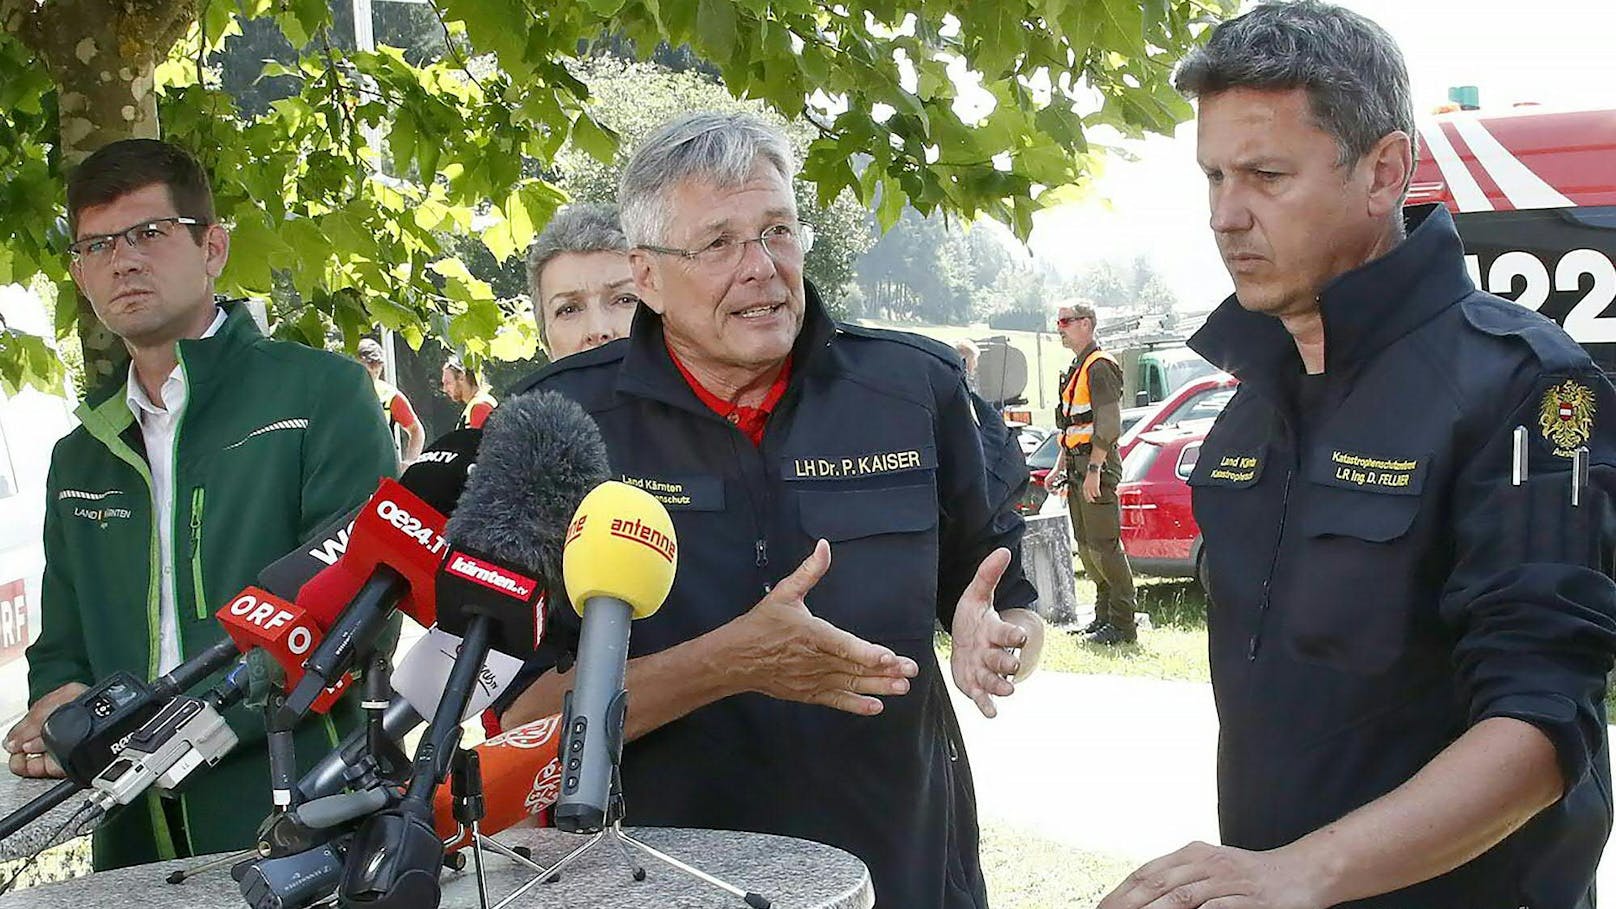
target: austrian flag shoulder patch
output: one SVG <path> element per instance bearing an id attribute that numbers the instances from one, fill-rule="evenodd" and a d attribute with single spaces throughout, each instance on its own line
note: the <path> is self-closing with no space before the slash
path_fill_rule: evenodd
<path id="1" fill-rule="evenodd" d="M 1545 440 L 1553 447 L 1555 456 L 1570 458 L 1589 440 L 1597 410 L 1595 391 L 1584 382 L 1569 378 L 1549 387 L 1544 393 L 1539 406 L 1538 423 Z"/>

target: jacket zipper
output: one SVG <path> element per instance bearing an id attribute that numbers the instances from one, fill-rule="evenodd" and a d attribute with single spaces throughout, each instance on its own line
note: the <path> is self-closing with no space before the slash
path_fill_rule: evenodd
<path id="1" fill-rule="evenodd" d="M 207 603 L 203 579 L 202 556 L 202 517 L 204 505 L 204 488 L 199 486 L 193 489 L 190 517 L 191 568 L 194 596 L 194 606 L 197 619 L 205 619 L 207 615 Z"/>
<path id="2" fill-rule="evenodd" d="M 1286 466 L 1286 474 L 1282 493 L 1281 508 L 1274 547 L 1268 571 L 1264 579 L 1256 624 L 1248 644 L 1247 661 L 1255 661 L 1260 651 L 1266 618 L 1271 605 L 1271 590 L 1280 557 L 1288 514 L 1288 503 L 1295 475 L 1299 469 L 1300 447 L 1293 430 L 1282 415 L 1286 435 L 1292 444 L 1291 460 Z"/>

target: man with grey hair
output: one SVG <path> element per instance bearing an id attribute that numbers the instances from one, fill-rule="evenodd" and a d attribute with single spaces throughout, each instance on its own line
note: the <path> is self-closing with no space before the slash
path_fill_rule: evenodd
<path id="1" fill-rule="evenodd" d="M 562 392 L 589 410 L 603 430 L 615 475 L 658 496 L 672 513 L 680 544 L 680 569 L 666 606 L 634 627 L 628 669 L 630 700 L 622 776 L 629 823 L 772 832 L 838 845 L 868 863 L 880 905 L 910 909 L 986 907 L 971 778 L 931 635 L 938 621 L 953 633 L 953 681 L 987 716 L 1030 670 L 1042 626 L 1017 558 L 1022 523 L 992 487 L 959 358 L 947 346 L 914 336 L 832 323 L 802 271 L 812 234 L 795 210 L 793 153 L 780 131 L 748 115 L 697 113 L 668 124 L 644 142 L 622 174 L 620 200 L 641 307 L 628 340 L 566 358 L 538 374 L 528 387 Z M 505 726 L 558 712 L 571 673 L 547 671 L 504 714 Z M 551 614 L 545 645 L 563 653 L 576 645 L 577 619 L 563 608 Z"/>
<path id="2" fill-rule="evenodd" d="M 627 336 L 638 302 L 628 262 L 628 244 L 619 223 L 616 206 L 575 203 L 556 214 L 534 242 L 527 257 L 528 285 L 540 338 L 553 361 Z"/>
<path id="3" fill-rule="evenodd" d="M 1141 867 L 1100 904 L 1103 909 L 1365 906 L 1380 909 L 1569 909 L 1594 906 L 1594 876 L 1612 821 L 1604 691 L 1616 644 L 1616 586 L 1612 582 L 1615 393 L 1584 351 L 1546 318 L 1474 288 L 1451 217 L 1440 205 L 1402 209 L 1412 170 L 1412 110 L 1404 62 L 1389 35 L 1364 17 L 1323 3 L 1267 4 L 1223 25 L 1182 66 L 1176 82 L 1199 102 L 1198 160 L 1208 179 L 1212 229 L 1236 288 L 1190 344 L 1242 383 L 1204 442 L 1189 480 L 1209 566 L 1211 670 L 1220 726 L 1218 773 L 1221 848 L 1197 843 Z"/>

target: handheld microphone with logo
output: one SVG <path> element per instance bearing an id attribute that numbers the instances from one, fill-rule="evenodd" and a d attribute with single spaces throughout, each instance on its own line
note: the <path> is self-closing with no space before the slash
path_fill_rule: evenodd
<path id="1" fill-rule="evenodd" d="M 433 827 L 432 794 L 447 775 L 460 730 L 459 724 L 488 652 L 497 639 L 502 650 L 521 655 L 535 647 L 542 633 L 544 592 L 559 581 L 561 548 L 570 516 L 588 491 L 609 475 L 604 444 L 592 419 L 576 404 L 559 395 L 542 393 L 515 398 L 497 409 L 486 427 L 477 468 L 448 527 L 449 545 L 439 574 L 438 623 L 446 631 L 463 636 L 462 646 L 426 734 L 418 747 L 409 787 L 400 805 L 368 818 L 353 843 L 338 892 L 341 904 L 389 909 L 436 904 L 444 845 Z"/>
<path id="2" fill-rule="evenodd" d="M 677 569 L 677 544 L 671 519 L 662 504 L 646 491 L 616 481 L 602 484 L 584 499 L 568 529 L 563 558 L 564 582 L 573 606 L 582 618 L 574 684 L 565 701 L 563 753 L 566 763 L 554 817 L 556 827 L 570 833 L 596 833 L 610 822 L 613 773 L 622 751 L 628 692 L 624 689 L 630 622 L 658 611 L 670 591 Z"/>
<path id="3" fill-rule="evenodd" d="M 305 674 L 288 697 L 286 708 L 294 718 L 306 714 L 323 691 L 343 675 L 370 649 L 395 609 L 400 609 L 425 626 L 433 624 L 434 574 L 445 547 L 442 516 L 395 480 L 385 479 L 355 520 L 346 551 L 336 564 L 308 583 L 300 593 L 299 602 L 328 633 L 306 660 Z M 324 577 L 331 578 L 334 590 L 348 587 L 342 576 L 365 579 L 356 595 L 346 602 L 326 600 L 310 589 Z"/>
<path id="4" fill-rule="evenodd" d="M 284 674 L 284 688 L 291 691 L 304 676 L 304 661 L 324 637 L 324 633 L 303 608 L 256 587 L 248 587 L 217 612 L 216 616 L 231 640 L 244 654 L 257 647 L 272 657 Z M 351 675 L 345 673 L 331 686 L 323 690 L 311 706 L 314 711 L 326 714 L 351 682 Z"/>

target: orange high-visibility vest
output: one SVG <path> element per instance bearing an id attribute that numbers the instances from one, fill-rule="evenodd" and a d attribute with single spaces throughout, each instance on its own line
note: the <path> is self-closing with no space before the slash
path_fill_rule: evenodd
<path id="1" fill-rule="evenodd" d="M 459 429 L 472 428 L 471 423 L 474 409 L 480 405 L 485 405 L 492 409 L 498 406 L 497 400 L 486 390 L 479 389 L 471 401 L 467 403 L 455 428 Z"/>
<path id="2" fill-rule="evenodd" d="M 1061 409 L 1069 423 L 1062 436 L 1062 446 L 1070 451 L 1091 443 L 1093 432 L 1093 412 L 1088 377 L 1091 366 L 1098 360 L 1104 359 L 1118 366 L 1116 358 L 1105 350 L 1096 348 L 1081 364 L 1061 392 Z"/>

